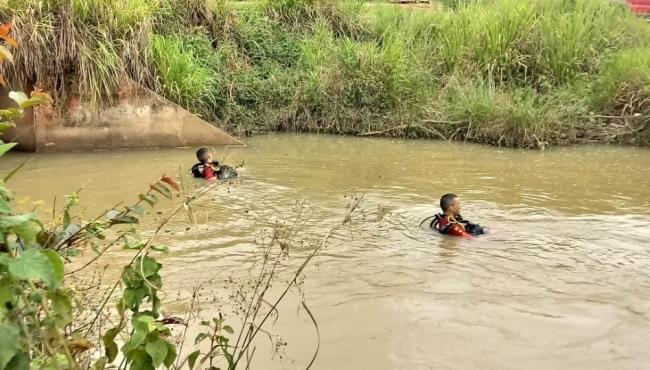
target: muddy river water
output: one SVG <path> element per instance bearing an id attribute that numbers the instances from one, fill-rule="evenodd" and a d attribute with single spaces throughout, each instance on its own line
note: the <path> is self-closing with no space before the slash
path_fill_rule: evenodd
<path id="1" fill-rule="evenodd" d="M 187 219 L 178 220 L 162 237 L 172 251 L 163 258 L 167 309 L 183 311 L 184 298 L 199 283 L 224 300 L 205 310 L 228 312 L 228 279 L 247 279 L 259 256 L 257 241 L 275 221 L 289 219 L 298 202 L 304 211 L 298 233 L 306 238 L 323 235 L 341 220 L 351 196 L 364 196 L 360 207 L 368 216 L 335 235 L 306 271 L 302 291 L 320 327 L 320 352 L 313 369 L 650 369 L 650 150 L 625 147 L 588 146 L 553 149 L 543 152 L 514 150 L 455 143 L 301 135 L 271 135 L 247 139 L 247 147 L 216 151 L 230 163 L 246 162 L 238 183 L 216 189 L 200 202 L 197 227 L 186 230 Z M 194 149 L 159 149 L 35 155 L 13 154 L 3 157 L 0 169 L 4 171 L 32 155 L 34 159 L 9 183 L 23 206 L 41 203 L 41 209 L 47 212 L 56 194 L 58 199 L 90 181 L 81 194 L 85 214 L 94 215 L 121 200 L 132 199 L 162 173 L 177 174 L 179 164 L 187 167 L 194 163 Z M 293 293 L 280 308 L 280 319 L 268 329 L 288 343 L 275 355 L 261 342 L 252 367 L 259 369 L 304 369 L 316 346 L 315 329 Z M 469 242 L 443 237 L 418 226 L 421 220 L 437 211 L 437 199 L 446 192 L 460 194 L 464 216 L 489 228 L 489 234 Z M 285 263 L 288 272 L 308 252 L 297 246 Z M 103 262 L 116 268 L 129 251 L 113 251 Z M 200 181 L 188 179 L 191 188 L 201 186 Z"/>

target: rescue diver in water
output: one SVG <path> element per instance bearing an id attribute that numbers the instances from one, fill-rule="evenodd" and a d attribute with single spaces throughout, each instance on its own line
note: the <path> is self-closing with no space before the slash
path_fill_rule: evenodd
<path id="1" fill-rule="evenodd" d="M 442 234 L 457 236 L 477 236 L 485 233 L 484 229 L 477 224 L 472 223 L 462 218 L 460 214 L 461 208 L 460 199 L 454 194 L 444 194 L 440 200 L 440 206 L 442 210 L 442 213 L 434 215 L 430 225 L 431 229 L 434 229 L 438 231 Z"/>
<path id="2" fill-rule="evenodd" d="M 194 177 L 198 178 L 202 178 L 209 181 L 212 181 L 216 179 L 223 180 L 228 180 L 237 178 L 237 171 L 233 168 L 226 165 L 222 165 L 217 161 L 212 159 L 212 156 L 210 152 L 207 148 L 199 148 L 196 153 L 199 163 L 193 165 L 191 171 Z"/>

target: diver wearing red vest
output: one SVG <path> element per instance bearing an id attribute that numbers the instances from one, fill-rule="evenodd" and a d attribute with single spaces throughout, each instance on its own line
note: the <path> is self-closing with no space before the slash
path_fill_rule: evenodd
<path id="1" fill-rule="evenodd" d="M 484 229 L 480 226 L 463 219 L 461 215 L 460 216 L 461 204 L 459 198 L 454 194 L 444 194 L 440 200 L 440 206 L 443 212 L 435 215 L 430 225 L 431 228 L 436 230 L 443 234 L 455 236 L 468 237 L 484 234 Z"/>
<path id="2" fill-rule="evenodd" d="M 215 179 L 222 180 L 232 180 L 237 178 L 238 174 L 235 168 L 225 165 L 220 165 L 219 161 L 213 160 L 209 150 L 205 148 L 199 148 L 196 153 L 197 159 L 200 161 L 191 167 L 191 172 L 195 178 L 202 178 L 209 181 L 214 181 Z"/>

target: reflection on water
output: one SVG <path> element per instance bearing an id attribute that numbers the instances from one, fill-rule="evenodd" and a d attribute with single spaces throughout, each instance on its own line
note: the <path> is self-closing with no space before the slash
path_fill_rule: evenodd
<path id="1" fill-rule="evenodd" d="M 183 220 L 171 225 L 163 237 L 174 252 L 164 259 L 168 300 L 198 283 L 210 281 L 215 290 L 223 289 L 225 277 L 245 277 L 256 258 L 256 240 L 263 228 L 290 214 L 297 201 L 304 200 L 307 214 L 301 230 L 306 235 L 322 235 L 343 216 L 348 194 L 363 194 L 369 218 L 336 235 L 308 271 L 304 289 L 311 309 L 320 324 L 322 343 L 315 369 L 645 369 L 650 367 L 650 300 L 650 209 L 650 150 L 612 147 L 578 147 L 535 152 L 426 141 L 400 141 L 321 136 L 272 135 L 250 139 L 248 147 L 224 151 L 235 164 L 245 159 L 246 167 L 239 184 L 217 190 L 202 203 L 198 228 L 187 231 Z M 175 149 L 38 155 L 10 184 L 20 199 L 42 200 L 47 204 L 91 180 L 81 198 L 90 215 L 146 188 L 151 180 L 162 173 L 173 174 L 193 164 L 193 149 Z M 298 369 L 309 361 L 316 339 L 305 312 L 296 313 L 297 302 L 287 300 L 273 332 L 281 332 L 288 343 L 285 360 L 266 363 L 271 355 L 260 350 L 256 355 L 257 369 Z M 421 220 L 435 211 L 436 197 L 450 191 L 462 195 L 465 216 L 489 228 L 490 234 L 473 241 L 445 238 L 418 227 Z M 5 171 L 30 156 L 15 154 L 3 158 L 0 167 Z M 116 263 L 126 256 L 116 251 L 110 261 Z"/>

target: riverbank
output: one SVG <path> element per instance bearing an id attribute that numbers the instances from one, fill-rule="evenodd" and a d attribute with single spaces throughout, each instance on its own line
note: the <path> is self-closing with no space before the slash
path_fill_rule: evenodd
<path id="1" fill-rule="evenodd" d="M 56 1 L 38 9 L 35 1 L 22 0 L 12 9 L 3 9 L 3 17 L 13 16 L 20 48 L 16 53 L 16 66 L 22 74 L 64 101 L 70 91 L 80 92 L 86 99 L 99 103 L 106 100 L 125 78 L 133 79 L 224 128 L 240 135 L 276 131 L 303 131 L 370 136 L 427 137 L 530 148 L 586 142 L 650 144 L 650 25 L 621 7 L 611 5 L 607 1 L 559 0 L 523 2 L 512 0 L 477 1 L 458 7 L 438 6 L 435 10 L 320 0 L 268 0 L 250 3 L 226 3 L 217 1 L 184 0 L 181 5 L 167 1 L 103 1 L 100 7 L 91 0 L 77 0 L 70 8 Z"/>

